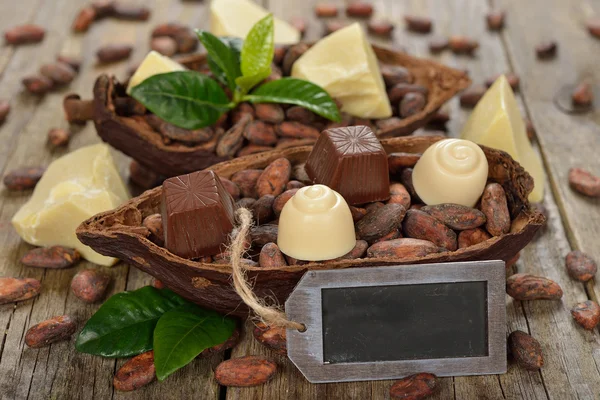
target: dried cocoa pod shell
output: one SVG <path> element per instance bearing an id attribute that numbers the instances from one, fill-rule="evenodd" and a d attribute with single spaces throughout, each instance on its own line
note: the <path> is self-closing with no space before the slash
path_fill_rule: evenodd
<path id="1" fill-rule="evenodd" d="M 44 64 L 40 69 L 40 73 L 44 76 L 52 80 L 56 84 L 67 84 L 72 82 L 76 75 L 76 71 L 68 65 L 60 62 L 54 62 L 56 63 Z"/>
<path id="2" fill-rule="evenodd" d="M 231 181 L 234 183 L 240 188 L 241 196 L 246 197 L 257 199 L 258 198 L 257 183 L 264 170 L 260 169 L 248 169 L 237 172 L 231 176 Z"/>
<path id="3" fill-rule="evenodd" d="M 268 225 L 264 225 L 256 226 L 251 228 L 250 233 L 251 240 L 253 245 L 263 246 L 270 242 L 277 243 L 278 225 Z"/>
<path id="4" fill-rule="evenodd" d="M 434 394 L 437 389 L 437 378 L 435 375 L 428 373 L 419 373 L 404 378 L 394 383 L 390 389 L 390 398 L 393 400 L 415 400 L 424 399 Z"/>
<path id="5" fill-rule="evenodd" d="M 4 177 L 3 182 L 7 189 L 13 191 L 21 191 L 33 189 L 41 178 L 45 171 L 45 167 L 23 167 L 11 171 Z"/>
<path id="6" fill-rule="evenodd" d="M 410 195 L 407 190 L 402 184 L 398 183 L 391 183 L 390 188 L 390 198 L 387 202 L 387 204 L 394 203 L 402 205 L 405 209 L 409 210 L 411 203 L 411 199 Z"/>
<path id="7" fill-rule="evenodd" d="M 520 274 L 515 274 L 507 278 L 506 287 L 507 294 L 517 300 L 525 301 L 526 300 L 556 300 L 561 298 L 563 294 L 561 287 L 555 282 L 547 278 L 535 276 L 529 274 L 519 273 Z"/>
<path id="8" fill-rule="evenodd" d="M 25 335 L 25 342 L 28 347 L 33 348 L 41 348 L 60 341 L 68 340 L 77 329 L 76 325 L 68 315 L 60 315 L 41 322 L 29 328 Z"/>
<path id="9" fill-rule="evenodd" d="M 422 207 L 421 210 L 427 213 L 440 221 L 452 229 L 461 231 L 469 229 L 474 229 L 481 226 L 486 223 L 486 218 L 483 212 L 474 208 L 469 207 L 457 204 L 445 203 L 447 204 L 442 204 Z"/>
<path id="10" fill-rule="evenodd" d="M 73 32 L 78 33 L 86 32 L 92 24 L 96 19 L 96 10 L 92 7 L 83 7 L 76 16 L 72 24 L 71 28 Z"/>
<path id="11" fill-rule="evenodd" d="M 587 330 L 593 330 L 600 322 L 600 305 L 594 301 L 589 300 L 576 304 L 571 310 L 571 314 L 577 323 Z"/>
<path id="12" fill-rule="evenodd" d="M 507 233 L 510 231 L 511 221 L 507 203 L 506 194 L 502 186 L 497 183 L 490 183 L 485 187 L 481 201 L 481 210 L 487 219 L 485 227 L 488 232 L 494 236 L 499 236 Z"/>
<path id="13" fill-rule="evenodd" d="M 321 133 L 317 129 L 311 126 L 303 124 L 298 122 L 292 121 L 287 121 L 277 125 L 276 131 L 278 135 L 284 138 L 301 139 L 317 139 Z"/>
<path id="14" fill-rule="evenodd" d="M 132 358 L 125 363 L 117 372 L 113 380 L 113 385 L 116 390 L 121 391 L 133 391 L 150 383 L 156 379 L 154 360 L 154 355 L 153 351 L 148 351 Z"/>
<path id="15" fill-rule="evenodd" d="M 234 358 L 224 361 L 218 365 L 214 372 L 215 378 L 219 384 L 223 386 L 242 387 L 246 387 L 257 386 L 265 383 L 272 379 L 277 371 L 277 364 L 273 361 L 267 358 L 258 356 L 246 356 L 238 358 Z"/>
<path id="16" fill-rule="evenodd" d="M 27 300 L 36 296 L 39 294 L 41 288 L 41 284 L 37 279 L 27 278 L 22 278 L 0 277 L 0 305 L 15 302 Z"/>
<path id="17" fill-rule="evenodd" d="M 236 157 L 241 157 L 254 154 L 262 153 L 264 152 L 273 150 L 274 148 L 270 146 L 261 146 L 249 143 L 249 144 L 243 147 L 236 153 Z"/>
<path id="18" fill-rule="evenodd" d="M 281 194 L 276 197 L 274 202 L 273 205 L 273 210 L 275 214 L 275 216 L 279 217 L 283 208 L 288 201 L 294 196 L 299 189 L 300 188 L 295 188 L 293 189 L 289 189 L 285 191 Z M 287 187 L 289 185 L 286 185 L 286 189 Z"/>
<path id="19" fill-rule="evenodd" d="M 270 123 L 274 124 L 278 124 L 284 121 L 285 115 L 283 108 L 279 104 L 269 103 L 260 103 L 254 105 L 255 113 L 255 117 L 259 120 Z"/>
<path id="20" fill-rule="evenodd" d="M 258 322 L 253 330 L 253 336 L 258 342 L 283 356 L 287 356 L 286 330 L 284 327 L 268 326 L 261 322 Z"/>
<path id="21" fill-rule="evenodd" d="M 231 157 L 242 147 L 244 138 L 243 139 L 243 134 L 248 125 L 252 120 L 252 116 L 245 112 L 238 122 L 233 125 L 223 136 L 219 141 L 216 148 L 216 155 L 224 157 Z"/>
<path id="22" fill-rule="evenodd" d="M 274 126 L 259 120 L 250 123 L 244 132 L 244 136 L 250 143 L 262 146 L 271 146 L 277 143 L 278 139 L 277 135 L 276 135 Z"/>
<path id="23" fill-rule="evenodd" d="M 292 67 L 296 60 L 300 58 L 310 47 L 305 43 L 298 43 L 298 44 L 291 46 L 288 50 L 283 58 L 282 65 L 282 71 L 285 76 L 289 76 L 291 73 Z"/>
<path id="24" fill-rule="evenodd" d="M 480 228 L 476 228 L 472 229 L 468 229 L 460 232 L 458 236 L 458 249 L 469 247 L 485 241 L 493 237 L 489 233 L 484 230 Z"/>
<path id="25" fill-rule="evenodd" d="M 568 273 L 572 278 L 582 282 L 586 282 L 593 278 L 597 271 L 597 264 L 588 254 L 575 250 L 577 251 L 572 251 L 566 256 L 565 263 Z"/>
<path id="26" fill-rule="evenodd" d="M 419 239 L 428 240 L 434 243 L 438 246 L 446 249 L 452 251 L 456 250 L 458 246 L 456 233 L 434 217 L 423 211 L 419 210 L 408 210 L 402 224 L 403 233 L 407 237 Z"/>
<path id="27" fill-rule="evenodd" d="M 41 248 L 36 248 L 29 251 L 20 259 L 21 263 L 29 267 L 59 269 L 71 267 L 78 263 L 80 261 L 81 257 L 80 253 L 74 249 L 61 246 L 51 246 L 53 247 Z"/>
<path id="28" fill-rule="evenodd" d="M 414 167 L 422 155 L 418 153 L 391 153 L 388 157 L 388 164 L 390 173 L 395 175 L 399 173 L 402 169 L 406 168 L 410 168 Z"/>
<path id="29" fill-rule="evenodd" d="M 279 158 L 267 166 L 257 181 L 257 192 L 260 198 L 261 197 L 268 194 L 275 196 L 280 195 L 285 190 L 286 184 L 290 181 L 292 167 L 290 161 L 285 158 Z"/>
<path id="30" fill-rule="evenodd" d="M 264 268 L 278 268 L 283 267 L 288 265 L 283 254 L 280 250 L 276 243 L 271 242 L 264 245 L 261 249 L 259 257 L 259 265 Z"/>
<path id="31" fill-rule="evenodd" d="M 371 212 L 368 212 L 356 225 L 356 229 L 361 239 L 366 240 L 369 244 L 386 235 L 393 230 L 398 228 L 405 217 L 406 210 L 401 204 L 387 204 Z"/>
<path id="32" fill-rule="evenodd" d="M 142 225 L 148 229 L 152 235 L 151 240 L 161 246 L 165 245 L 164 244 L 164 232 L 162 222 L 162 217 L 160 213 L 156 213 L 148 216 L 143 220 Z"/>
<path id="33" fill-rule="evenodd" d="M 275 195 L 267 194 L 262 196 L 252 205 L 251 209 L 254 219 L 257 224 L 265 224 L 270 221 L 274 218 L 273 204 L 275 200 Z"/>
<path id="34" fill-rule="evenodd" d="M 287 138 L 283 138 L 278 141 L 278 143 L 275 147 L 275 150 L 282 150 L 290 148 L 297 147 L 312 145 L 316 143 L 317 139 L 299 139 Z"/>
<path id="35" fill-rule="evenodd" d="M 569 184 L 572 189 L 584 195 L 591 197 L 600 197 L 600 178 L 594 175 L 588 171 L 581 168 L 571 168 L 569 171 Z"/>
<path id="36" fill-rule="evenodd" d="M 40 26 L 32 24 L 27 24 L 16 26 L 4 32 L 5 43 L 9 45 L 18 45 L 32 43 L 36 43 L 40 42 L 44 39 L 45 33 L 45 29 Z"/>
<path id="37" fill-rule="evenodd" d="M 537 340 L 530 335 L 522 331 L 518 330 L 510 334 L 507 341 L 509 351 L 514 360 L 522 367 L 526 369 L 526 370 L 535 371 L 539 370 L 544 365 L 544 361 L 541 346 Z"/>
<path id="38" fill-rule="evenodd" d="M 73 278 L 71 282 L 71 289 L 76 297 L 87 303 L 94 303 L 100 301 L 103 297 L 111 281 L 111 276 L 99 269 L 93 268 L 95 269 L 88 269 L 78 272 Z"/>

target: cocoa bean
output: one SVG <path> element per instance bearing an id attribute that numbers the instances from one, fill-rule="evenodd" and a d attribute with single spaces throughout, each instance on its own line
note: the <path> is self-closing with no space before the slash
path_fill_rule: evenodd
<path id="1" fill-rule="evenodd" d="M 145 7 L 134 6 L 129 4 L 115 3 L 113 12 L 112 17 L 122 20 L 137 21 L 145 21 L 149 19 L 151 13 L 149 8 Z"/>
<path id="2" fill-rule="evenodd" d="M 163 55 L 170 57 L 177 53 L 178 47 L 177 42 L 173 38 L 166 36 L 159 36 L 161 37 L 156 37 L 151 40 L 150 47 L 153 50 Z"/>
<path id="3" fill-rule="evenodd" d="M 594 301 L 589 300 L 577 304 L 576 306 L 571 309 L 571 314 L 577 323 L 587 330 L 593 330 L 600 322 L 600 306 Z"/>
<path id="4" fill-rule="evenodd" d="M 45 171 L 45 167 L 23 167 L 11 171 L 4 177 L 3 182 L 7 189 L 13 191 L 21 191 L 33 189 L 41 178 Z"/>
<path id="5" fill-rule="evenodd" d="M 283 58 L 282 65 L 282 71 L 284 75 L 289 76 L 291 73 L 293 65 L 297 59 L 299 59 L 310 47 L 305 43 L 300 43 L 290 47 Z"/>
<path id="6" fill-rule="evenodd" d="M 536 131 L 534 126 L 531 120 L 527 119 L 525 120 L 526 132 L 528 137 L 530 141 L 534 140 L 534 139 L 536 135 Z"/>
<path id="7" fill-rule="evenodd" d="M 448 45 L 451 51 L 457 54 L 463 54 L 472 55 L 477 48 L 479 47 L 479 43 L 475 40 L 465 36 L 459 35 L 450 36 L 448 40 Z"/>
<path id="8" fill-rule="evenodd" d="M 571 168 L 569 171 L 569 184 L 572 189 L 584 195 L 591 197 L 600 197 L 600 177 L 594 175 L 590 172 L 584 169 L 580 168 Z"/>
<path id="9" fill-rule="evenodd" d="M 255 113 L 256 118 L 265 122 L 276 124 L 283 122 L 285 118 L 285 114 L 283 109 L 280 105 L 276 104 L 268 103 L 260 103 L 254 105 Z"/>
<path id="10" fill-rule="evenodd" d="M 276 45 L 274 51 L 274 57 L 273 61 L 276 65 L 281 66 L 284 57 L 290 46 L 280 45 Z"/>
<path id="11" fill-rule="evenodd" d="M 352 216 L 353 220 L 355 223 L 359 221 L 361 219 L 367 214 L 367 210 L 365 208 L 361 208 L 353 206 L 349 206 Z"/>
<path id="12" fill-rule="evenodd" d="M 284 327 L 272 326 L 268 326 L 261 322 L 258 322 L 253 330 L 253 336 L 258 342 L 283 356 L 287 356 L 286 330 Z"/>
<path id="13" fill-rule="evenodd" d="M 520 252 L 513 256 L 513 257 L 506 261 L 505 266 L 506 270 L 510 270 L 518 261 L 520 258 Z"/>
<path id="14" fill-rule="evenodd" d="M 500 10 L 495 10 L 497 11 L 492 11 L 487 14 L 486 17 L 487 26 L 490 31 L 497 31 L 501 30 L 504 26 L 505 19 L 506 13 Z"/>
<path id="15" fill-rule="evenodd" d="M 423 17 L 412 15 L 404 15 L 404 19 L 406 23 L 406 26 L 409 31 L 420 33 L 430 33 L 432 29 L 433 24 L 431 19 L 427 17 Z"/>
<path id="16" fill-rule="evenodd" d="M 400 225 L 406 213 L 406 209 L 400 204 L 387 204 L 371 212 L 369 212 L 355 225 L 360 238 L 370 243 L 375 241 L 386 235 L 393 230 L 399 228 Z"/>
<path id="17" fill-rule="evenodd" d="M 255 199 L 259 198 L 256 185 L 259 178 L 262 174 L 264 170 L 258 169 L 249 169 L 237 172 L 231 177 L 231 181 L 237 185 L 240 189 L 242 197 L 250 197 Z"/>
<path id="18" fill-rule="evenodd" d="M 241 157 L 253 154 L 256 154 L 264 152 L 273 150 L 274 148 L 270 146 L 261 146 L 253 144 L 249 144 L 245 146 L 244 146 L 236 153 L 236 157 Z"/>
<path id="19" fill-rule="evenodd" d="M 151 35 L 152 38 L 163 37 L 169 37 L 174 38 L 183 31 L 187 30 L 189 28 L 184 25 L 177 22 L 168 22 L 170 23 L 165 23 L 158 25 L 152 30 Z"/>
<path id="20" fill-rule="evenodd" d="M 177 52 L 185 54 L 194 52 L 198 48 L 199 40 L 197 36 L 192 32 L 188 29 L 185 29 L 175 36 L 174 38 L 177 44 Z"/>
<path id="21" fill-rule="evenodd" d="M 142 225 L 148 229 L 152 235 L 151 239 L 156 243 L 163 247 L 164 243 L 164 232 L 162 222 L 162 218 L 161 214 L 157 213 L 158 214 L 153 214 L 148 216 L 143 219 Z"/>
<path id="22" fill-rule="evenodd" d="M 485 227 L 488 232 L 494 236 L 499 236 L 507 233 L 510 231 L 511 221 L 507 203 L 505 191 L 499 183 L 490 183 L 485 188 L 481 200 L 481 210 L 487 219 Z"/>
<path id="23" fill-rule="evenodd" d="M 487 88 L 481 85 L 473 85 L 459 95 L 460 103 L 461 107 L 472 108 L 476 106 L 476 105 L 486 92 Z"/>
<path id="24" fill-rule="evenodd" d="M 155 278 L 153 281 L 153 282 L 152 286 L 158 289 L 163 289 L 165 286 L 163 282 Z"/>
<path id="25" fill-rule="evenodd" d="M 519 365 L 527 370 L 533 371 L 537 371 L 544 365 L 544 361 L 541 346 L 537 340 L 523 331 L 517 330 L 510 334 L 507 341 L 509 351 L 511 356 Z"/>
<path id="26" fill-rule="evenodd" d="M 311 146 L 315 144 L 318 139 L 299 139 L 287 138 L 283 138 L 278 141 L 278 143 L 275 147 L 276 150 L 282 150 L 295 147 L 307 146 Z"/>
<path id="27" fill-rule="evenodd" d="M 556 42 L 552 40 L 547 40 L 549 41 L 544 41 L 535 46 L 535 50 L 538 58 L 539 59 L 545 60 L 554 58 L 556 55 L 558 46 Z"/>
<path id="28" fill-rule="evenodd" d="M 70 133 L 66 129 L 58 128 L 50 129 L 47 135 L 48 137 L 48 141 L 51 145 L 55 147 L 59 147 L 68 145 L 70 138 Z"/>
<path id="29" fill-rule="evenodd" d="M 434 54 L 440 53 L 441 52 L 445 50 L 449 47 L 449 42 L 448 38 L 439 36 L 435 36 L 429 40 L 428 47 L 430 52 Z"/>
<path id="30" fill-rule="evenodd" d="M 335 259 L 323 261 L 325 264 L 332 263 L 345 260 L 352 260 L 361 258 L 365 255 L 369 245 L 365 240 L 357 240 L 355 246 L 351 251 L 346 254 Z"/>
<path id="31" fill-rule="evenodd" d="M 75 94 L 70 94 L 64 97 L 63 103 L 63 107 L 65 114 L 66 121 L 70 123 L 81 124 L 85 124 L 89 120 L 93 120 L 94 116 L 94 106 L 92 100 L 86 101 L 81 100 L 79 95 Z"/>
<path id="32" fill-rule="evenodd" d="M 76 325 L 68 315 L 60 315 L 41 322 L 29 328 L 25 335 L 25 342 L 28 347 L 33 348 L 41 348 L 60 341 L 68 340 L 77 329 Z"/>
<path id="33" fill-rule="evenodd" d="M 215 378 L 219 384 L 223 386 L 244 387 L 257 386 L 265 383 L 272 379 L 277 371 L 277 366 L 275 362 L 267 358 L 258 356 L 246 356 L 238 358 L 234 358 L 221 362 L 215 370 Z"/>
<path id="34" fill-rule="evenodd" d="M 276 197 L 272 207 L 276 217 L 279 217 L 285 205 L 296 193 L 299 189 L 297 187 L 293 189 L 289 189 L 285 191 Z M 300 184 L 304 186 L 301 182 Z M 287 184 L 286 187 L 287 189 Z"/>
<path id="35" fill-rule="evenodd" d="M 132 160 L 129 167 L 129 176 L 131 181 L 143 189 L 150 189 L 160 184 L 162 178 L 158 174 L 134 160 Z"/>
<path id="36" fill-rule="evenodd" d="M 54 84 L 52 80 L 43 76 L 27 76 L 22 79 L 22 83 L 28 92 L 38 95 L 43 95 L 49 91 L 53 88 Z"/>
<path id="37" fill-rule="evenodd" d="M 348 22 L 344 21 L 336 20 L 332 20 L 334 21 L 327 21 L 324 26 L 324 36 L 326 36 L 343 28 L 348 26 L 349 24 Z"/>
<path id="38" fill-rule="evenodd" d="M 18 45 L 32 43 L 37 43 L 41 42 L 44 38 L 45 34 L 45 29 L 40 26 L 32 24 L 27 24 L 23 25 L 16 26 L 4 32 L 5 43 L 8 45 Z"/>
<path id="39" fill-rule="evenodd" d="M 436 392 L 437 388 L 437 378 L 435 375 L 428 373 L 419 373 L 404 378 L 394 383 L 390 389 L 390 398 L 393 400 L 416 400 L 423 399 L 430 396 Z"/>
<path id="40" fill-rule="evenodd" d="M 120 61 L 129 58 L 134 48 L 130 45 L 122 44 L 111 44 L 103 47 L 99 49 L 96 53 L 99 63 L 110 63 Z"/>
<path id="41" fill-rule="evenodd" d="M 348 17 L 361 18 L 370 18 L 373 13 L 373 6 L 369 3 L 364 1 L 358 0 L 354 0 L 346 6 L 346 14 Z"/>
<path id="42" fill-rule="evenodd" d="M 257 224 L 265 224 L 273 219 L 274 216 L 273 205 L 276 197 L 270 194 L 265 194 L 258 199 L 252 206 L 251 209 L 254 219 Z"/>
<path id="43" fill-rule="evenodd" d="M 371 258 L 408 258 L 423 257 L 429 254 L 445 251 L 445 249 L 439 247 L 433 243 L 427 240 L 408 238 L 401 238 L 382 242 L 378 242 L 369 247 L 367 251 L 367 256 Z"/>
<path id="44" fill-rule="evenodd" d="M 520 82 L 520 80 L 519 76 L 514 73 L 508 72 L 510 73 L 501 74 L 497 74 L 487 79 L 486 78 L 485 84 L 488 88 L 502 75 L 504 75 L 513 91 L 518 91 Z"/>
<path id="45" fill-rule="evenodd" d="M 399 173 L 402 169 L 407 168 L 412 168 L 417 162 L 421 157 L 421 153 L 405 153 L 399 152 L 397 153 L 392 153 L 388 155 L 388 160 L 389 170 L 391 174 L 395 175 Z"/>
<path id="46" fill-rule="evenodd" d="M 184 129 L 163 121 L 160 125 L 160 133 L 166 137 L 173 140 L 180 141 L 193 144 L 207 142 L 214 136 L 215 132 L 209 127 L 192 130 Z"/>
<path id="47" fill-rule="evenodd" d="M 305 265 L 309 263 L 308 261 L 300 260 L 294 258 L 286 255 L 285 257 L 287 261 L 288 265 L 292 266 L 299 265 Z"/>
<path id="48" fill-rule="evenodd" d="M 96 19 L 96 10 L 92 7 L 87 6 L 81 9 L 75 18 L 72 24 L 72 32 L 79 33 L 86 32 L 92 24 Z"/>
<path id="49" fill-rule="evenodd" d="M 382 237 L 374 241 L 373 243 L 377 243 L 381 242 L 388 241 L 400 238 L 403 238 L 403 236 L 399 229 L 395 229 L 390 232 Z"/>
<path id="50" fill-rule="evenodd" d="M 571 251 L 566 257 L 565 262 L 568 273 L 572 278 L 582 282 L 586 282 L 593 278 L 597 271 L 597 263 L 587 254 L 577 250 L 575 251 Z"/>
<path id="51" fill-rule="evenodd" d="M 298 30 L 302 38 L 305 34 L 307 25 L 307 22 L 305 18 L 297 16 L 293 16 L 289 21 L 290 25 L 291 25 L 296 29 Z"/>
<path id="52" fill-rule="evenodd" d="M 256 202 L 256 199 L 252 198 L 245 197 L 236 202 L 237 208 L 245 208 L 250 209 L 252 205 Z"/>
<path id="53" fill-rule="evenodd" d="M 412 92 L 405 95 L 400 102 L 399 109 L 399 113 L 402 118 L 407 118 L 412 116 L 422 111 L 426 104 L 426 99 L 423 94 L 419 93 Z"/>
<path id="54" fill-rule="evenodd" d="M 398 65 L 382 64 L 380 68 L 381 73 L 385 83 L 387 87 L 392 87 L 399 84 L 412 84 L 414 81 L 414 75 L 406 68 Z"/>
<path id="55" fill-rule="evenodd" d="M 421 210 L 429 214 L 443 223 L 452 229 L 462 231 L 462 230 L 473 229 L 481 226 L 486 223 L 486 218 L 483 212 L 473 208 L 457 204 L 445 203 L 447 204 L 442 204 L 423 207 Z"/>
<path id="56" fill-rule="evenodd" d="M 460 232 L 458 236 L 458 249 L 469 247 L 485 241 L 491 238 L 492 236 L 484 230 L 480 228 L 473 229 L 468 229 Z"/>
<path id="57" fill-rule="evenodd" d="M 270 242 L 277 243 L 278 225 L 263 225 L 252 227 L 250 231 L 250 237 L 253 245 L 263 246 Z"/>
<path id="58" fill-rule="evenodd" d="M 100 301 L 103 297 L 110 283 L 111 279 L 110 275 L 98 269 L 87 269 L 79 272 L 73 277 L 71 284 L 71 289 L 76 297 L 87 303 L 94 303 Z"/>
<path id="59" fill-rule="evenodd" d="M 6 100 L 0 100 L 0 124 L 2 124 L 6 119 L 10 111 L 10 103 Z"/>
<path id="60" fill-rule="evenodd" d="M 260 197 L 269 194 L 276 196 L 280 195 L 285 189 L 287 183 L 290 180 L 292 167 L 290 161 L 285 158 L 279 158 L 267 166 L 257 181 L 257 192 Z"/>
<path id="61" fill-rule="evenodd" d="M 336 5 L 332 4 L 322 3 L 318 3 L 314 8 L 315 15 L 318 17 L 326 17 L 324 18 L 336 17 L 338 14 L 338 8 Z"/>
<path id="62" fill-rule="evenodd" d="M 39 248 L 35 248 L 29 251 L 21 258 L 20 262 L 26 266 L 31 267 L 44 268 L 59 269 L 72 267 L 80 261 L 81 257 L 80 253 L 74 249 L 61 246 L 51 246 L 53 247 Z"/>
<path id="63" fill-rule="evenodd" d="M 373 202 L 371 203 L 370 203 L 365 206 L 365 210 L 367 214 L 377 210 L 384 206 L 385 204 L 382 202 Z"/>
<path id="64" fill-rule="evenodd" d="M 303 124 L 298 122 L 291 121 L 287 121 L 277 125 L 277 134 L 283 138 L 302 139 L 317 139 L 321 133 L 317 129 L 311 126 Z"/>
<path id="65" fill-rule="evenodd" d="M 240 188 L 235 183 L 228 179 L 221 177 L 220 176 L 220 180 L 223 185 L 227 191 L 232 197 L 235 201 L 239 200 L 240 198 L 240 193 L 241 195 Z"/>
<path id="66" fill-rule="evenodd" d="M 294 121 L 301 122 L 309 124 L 315 121 L 316 117 L 314 113 L 307 109 L 303 107 L 299 106 L 293 106 L 286 110 L 286 115 L 287 119 Z"/>
<path id="67" fill-rule="evenodd" d="M 395 27 L 390 21 L 383 19 L 371 19 L 367 24 L 368 32 L 374 35 L 379 36 L 385 38 L 391 38 L 393 32 Z"/>
<path id="68" fill-rule="evenodd" d="M 583 82 L 576 86 L 571 95 L 573 104 L 576 106 L 589 106 L 593 103 L 594 97 L 593 89 L 592 85 L 588 82 Z"/>
<path id="69" fill-rule="evenodd" d="M 144 116 L 147 110 L 144 105 L 133 98 L 129 97 L 116 97 L 114 100 L 115 109 L 118 115 L 127 116 L 137 115 Z M 212 136 L 212 129 L 211 131 L 210 131 Z"/>
<path id="70" fill-rule="evenodd" d="M 457 248 L 457 237 L 454 231 L 432 216 L 420 210 L 409 210 L 406 215 L 402 224 L 403 233 L 407 237 L 419 239 L 428 240 L 439 246 L 454 252 Z"/>
<path id="71" fill-rule="evenodd" d="M 296 180 L 290 180 L 286 185 L 286 190 L 299 189 L 306 186 L 305 184 Z"/>
<path id="72" fill-rule="evenodd" d="M 238 122 L 233 125 L 223 136 L 219 141 L 216 148 L 216 154 L 221 157 L 233 157 L 238 150 L 242 147 L 244 139 L 243 134 L 248 125 L 252 120 L 252 115 L 245 113 Z"/>
<path id="73" fill-rule="evenodd" d="M 276 243 L 271 242 L 264 245 L 261 249 L 259 259 L 259 265 L 263 268 L 278 268 L 283 267 L 288 265 L 283 254 L 280 250 Z"/>
<path id="74" fill-rule="evenodd" d="M 586 25 L 588 30 L 591 35 L 597 38 L 600 38 L 600 18 L 595 17 L 597 18 L 592 18 L 587 21 Z"/>
<path id="75" fill-rule="evenodd" d="M 0 305 L 15 302 L 27 300 L 36 296 L 39 294 L 41 288 L 41 284 L 38 280 L 30 278 L 22 278 L 0 277 Z"/>
<path id="76" fill-rule="evenodd" d="M 229 339 L 222 343 L 206 349 L 201 352 L 198 356 L 198 358 L 206 358 L 218 353 L 224 352 L 226 350 L 231 349 L 236 346 L 239 342 L 241 337 L 241 331 L 239 327 L 239 322 Z"/>
<path id="77" fill-rule="evenodd" d="M 116 390 L 121 391 L 133 391 L 150 383 L 156 379 L 154 360 L 154 355 L 153 351 L 148 351 L 132 358 L 125 363 L 117 372 L 113 380 L 113 385 Z"/>
<path id="78" fill-rule="evenodd" d="M 387 91 L 390 102 L 394 104 L 401 101 L 407 94 L 412 93 L 420 93 L 424 96 L 428 96 L 428 89 L 420 84 L 401 83 L 396 84 Z"/>
<path id="79" fill-rule="evenodd" d="M 563 294 L 561 287 L 555 282 L 547 278 L 534 276 L 529 274 L 519 273 L 520 274 L 515 274 L 507 278 L 506 288 L 507 294 L 517 300 L 540 300 L 544 299 L 551 300 L 556 300 L 561 298 Z"/>
<path id="80" fill-rule="evenodd" d="M 115 6 L 115 0 L 95 0 L 97 1 L 92 1 L 90 5 L 95 9 L 96 13 L 97 19 L 105 18 L 114 14 Z"/>
<path id="81" fill-rule="evenodd" d="M 60 63 L 68 65 L 72 69 L 77 73 L 80 69 L 81 65 L 81 60 L 78 58 L 70 56 L 64 55 L 59 55 L 56 57 L 56 61 Z"/>
<path id="82" fill-rule="evenodd" d="M 258 120 L 250 123 L 244 132 L 244 136 L 250 143 L 263 146 L 271 146 L 277 143 L 278 139 L 273 125 Z"/>
<path id="83" fill-rule="evenodd" d="M 390 183 L 390 198 L 387 202 L 387 204 L 394 203 L 402 205 L 407 211 L 411 204 L 411 200 L 410 195 L 406 189 L 402 184 L 398 183 Z"/>

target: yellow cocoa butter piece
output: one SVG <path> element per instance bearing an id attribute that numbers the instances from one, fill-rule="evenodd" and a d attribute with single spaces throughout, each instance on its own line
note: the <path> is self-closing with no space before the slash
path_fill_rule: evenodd
<path id="1" fill-rule="evenodd" d="M 131 89 L 152 76 L 159 74 L 186 70 L 186 68 L 168 57 L 162 55 L 155 51 L 150 51 L 144 59 L 130 79 L 127 89 L 127 94 L 131 94 Z"/>

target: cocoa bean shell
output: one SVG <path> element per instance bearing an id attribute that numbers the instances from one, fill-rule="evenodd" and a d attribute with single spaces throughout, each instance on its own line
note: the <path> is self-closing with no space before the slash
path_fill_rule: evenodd
<path id="1" fill-rule="evenodd" d="M 295 189 L 299 189 L 306 186 L 305 184 L 299 181 L 295 180 L 290 180 L 286 185 L 286 189 L 289 190 Z"/>
<path id="2" fill-rule="evenodd" d="M 273 361 L 267 358 L 258 356 L 245 356 L 238 358 L 234 358 L 221 362 L 215 370 L 215 378 L 219 384 L 223 386 L 242 387 L 246 387 L 257 386 L 265 383 L 272 379 L 277 371 L 277 364 Z"/>
<path id="3" fill-rule="evenodd" d="M 555 282 L 544 277 L 540 277 L 522 273 L 515 274 L 507 278 L 506 287 L 507 294 L 517 300 L 525 301 L 526 300 L 556 300 L 561 298 L 563 294 L 561 287 Z"/>
<path id="4" fill-rule="evenodd" d="M 156 379 L 153 351 L 148 351 L 132 358 L 125 363 L 117 372 L 113 380 L 113 385 L 116 390 L 121 391 L 133 391 L 150 383 Z"/>
<path id="5" fill-rule="evenodd" d="M 80 261 L 81 257 L 80 253 L 75 249 L 59 246 L 51 246 L 53 247 L 41 248 L 36 248 L 29 251 L 21 258 L 21 263 L 29 267 L 46 268 L 56 269 L 67 268 L 74 266 Z"/>
<path id="6" fill-rule="evenodd" d="M 544 360 L 540 343 L 530 335 L 522 331 L 517 330 L 510 334 L 507 341 L 509 351 L 512 357 L 519 365 L 527 370 L 536 371 L 540 369 L 544 364 Z"/>
<path id="7" fill-rule="evenodd" d="M 346 14 L 348 17 L 359 18 L 370 18 L 373 13 L 373 6 L 369 3 L 364 1 L 358 0 L 354 0 L 346 6 Z"/>
<path id="8" fill-rule="evenodd" d="M 41 322 L 29 328 L 25 335 L 25 342 L 28 347 L 33 348 L 41 348 L 60 341 L 68 340 L 77 329 L 77 326 L 68 315 L 60 315 Z"/>
<path id="9" fill-rule="evenodd" d="M 437 219 L 421 210 L 408 210 L 402 224 L 402 230 L 405 237 L 428 240 L 439 246 L 451 251 L 456 250 L 458 246 L 456 233 Z"/>

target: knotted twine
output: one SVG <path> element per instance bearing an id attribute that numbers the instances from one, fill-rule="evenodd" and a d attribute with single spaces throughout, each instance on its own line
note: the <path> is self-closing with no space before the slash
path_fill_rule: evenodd
<path id="1" fill-rule="evenodd" d="M 301 331 L 305 330 L 304 324 L 289 320 L 281 309 L 275 305 L 267 305 L 264 300 L 257 297 L 247 279 L 246 269 L 242 261 L 245 250 L 245 239 L 248 235 L 253 222 L 252 218 L 252 214 L 247 208 L 239 208 L 236 212 L 236 216 L 239 224 L 233 237 L 230 247 L 230 256 L 234 289 L 247 306 L 252 309 L 262 322 L 269 326 L 278 326 Z"/>

